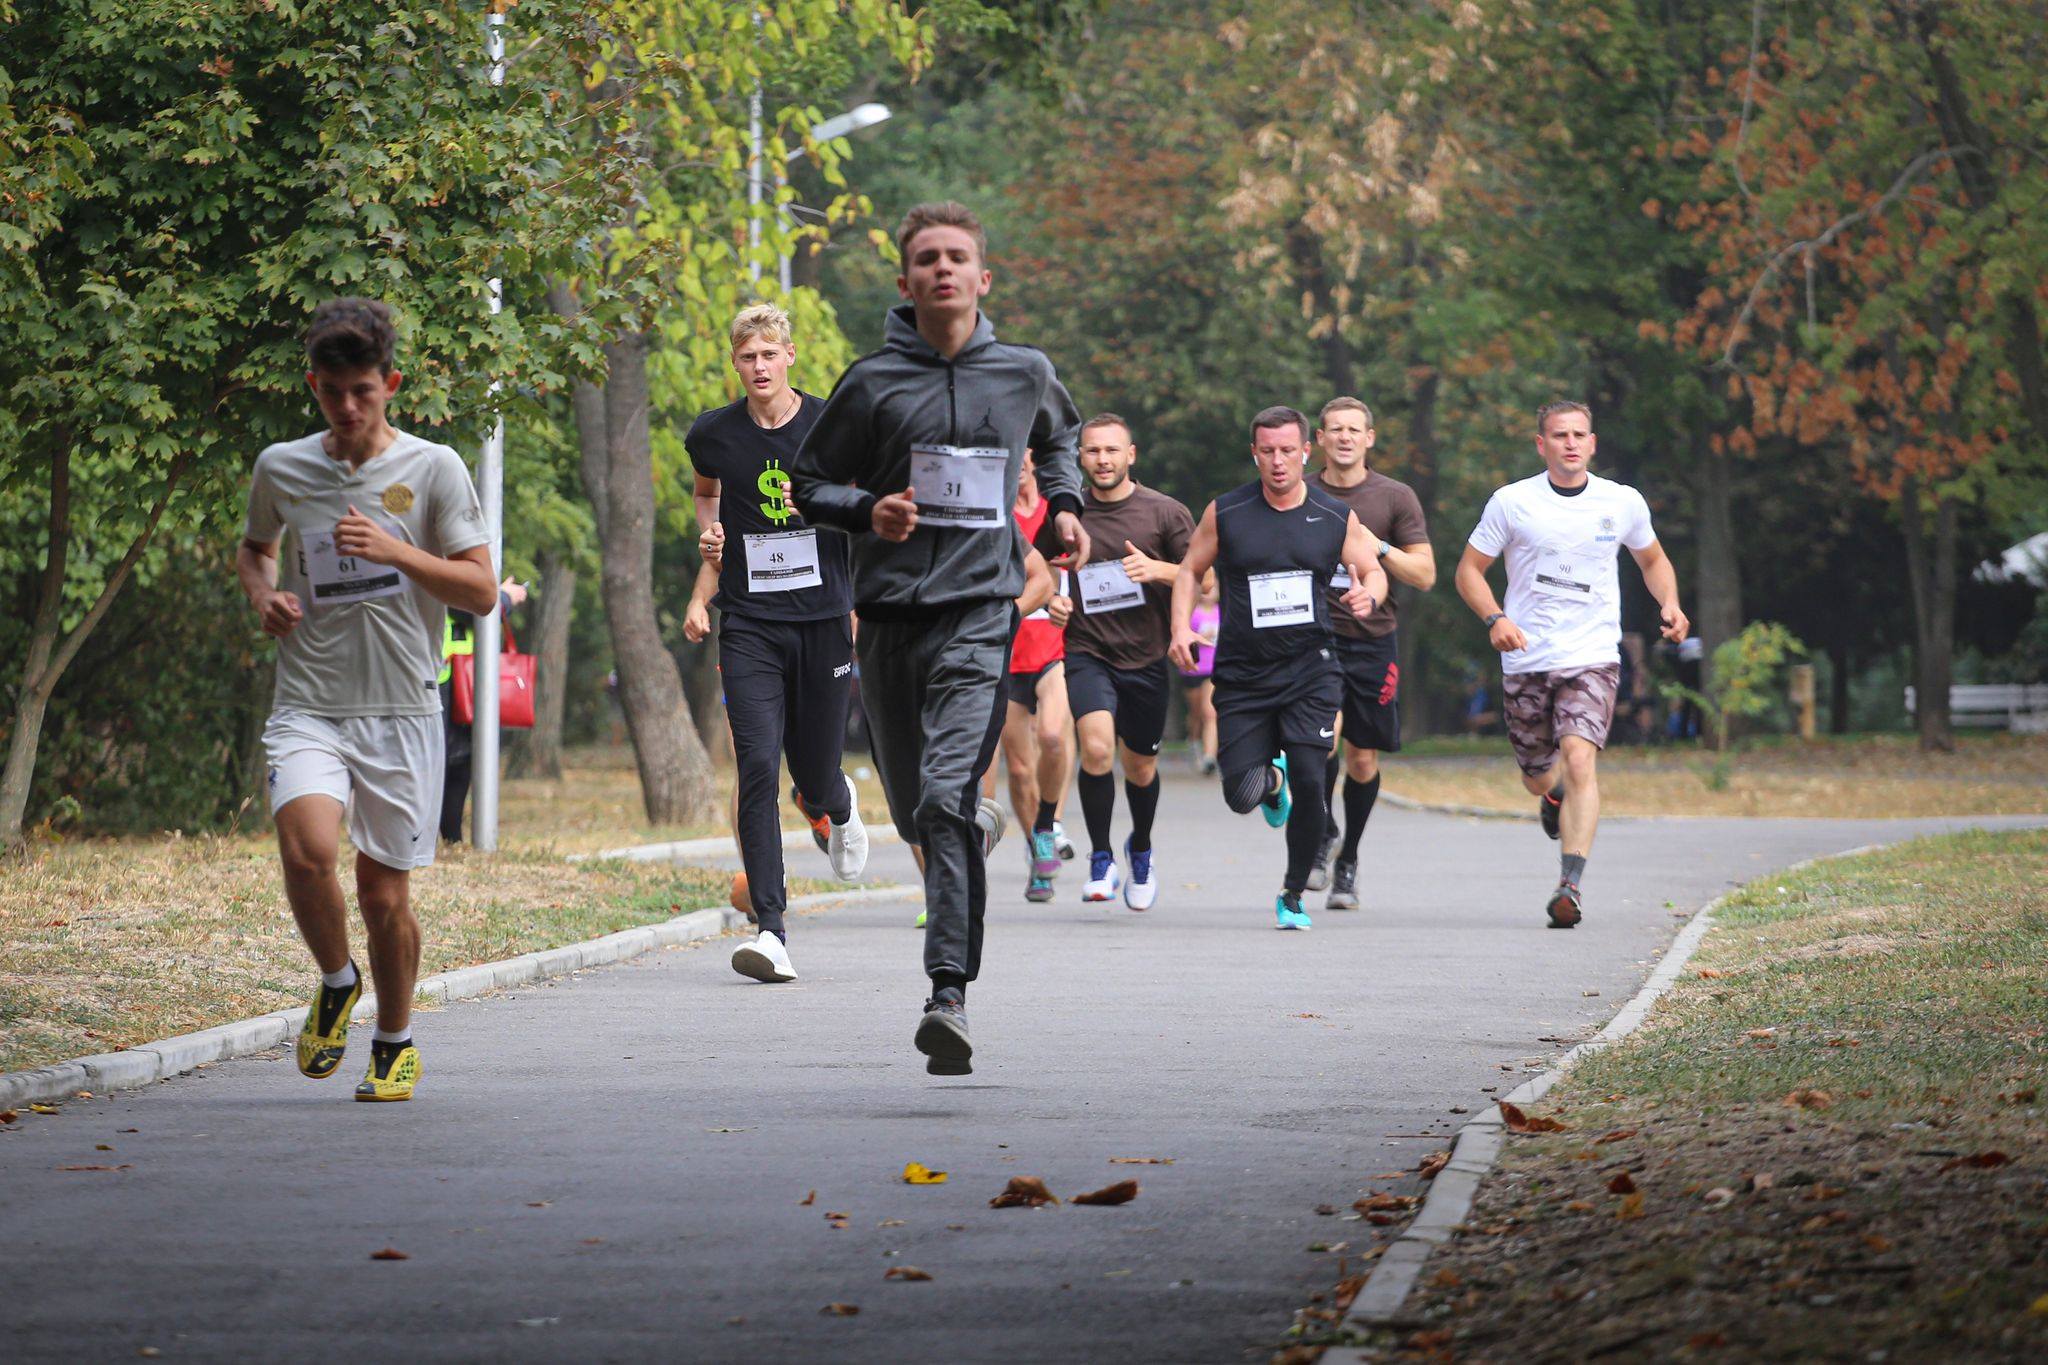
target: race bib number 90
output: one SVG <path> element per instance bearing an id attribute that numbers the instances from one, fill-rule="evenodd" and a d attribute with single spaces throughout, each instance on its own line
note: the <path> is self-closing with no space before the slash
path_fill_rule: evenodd
<path id="1" fill-rule="evenodd" d="M 1008 451 L 1000 449 L 921 445 L 912 447 L 910 484 L 914 490 L 919 522 L 956 529 L 987 530 L 1002 529 L 1012 524 L 1007 507 L 1009 497 L 1006 482 Z"/>
<path id="2" fill-rule="evenodd" d="M 1315 575 L 1308 571 L 1279 571 L 1248 576 L 1248 585 L 1253 624 L 1256 629 L 1314 624 Z"/>
<path id="3" fill-rule="evenodd" d="M 329 531 L 307 536 L 304 541 L 303 564 L 314 606 L 340 605 L 398 595 L 405 589 L 404 576 L 397 568 L 338 553 L 333 533 Z"/>

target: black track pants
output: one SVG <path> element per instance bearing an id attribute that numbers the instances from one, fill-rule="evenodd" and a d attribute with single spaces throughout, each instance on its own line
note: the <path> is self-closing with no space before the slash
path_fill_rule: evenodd
<path id="1" fill-rule="evenodd" d="M 839 769 L 852 683 L 852 640 L 847 616 L 802 622 L 779 621 L 727 613 L 722 616 L 719 632 L 721 674 L 737 772 L 738 840 L 759 928 L 783 933 L 786 898 L 780 810 L 780 771 L 785 752 L 793 782 L 809 803 L 843 820 L 849 809 L 850 788 Z"/>

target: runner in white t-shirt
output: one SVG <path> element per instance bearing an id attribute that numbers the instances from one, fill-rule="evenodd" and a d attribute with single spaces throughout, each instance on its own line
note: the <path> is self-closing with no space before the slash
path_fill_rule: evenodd
<path id="1" fill-rule="evenodd" d="M 1638 491 L 1587 472 L 1596 447 L 1588 406 L 1570 401 L 1549 404 L 1538 413 L 1537 449 L 1546 472 L 1498 489 L 1491 497 L 1455 572 L 1458 593 L 1488 628 L 1490 643 L 1503 654 L 1505 723 L 1527 789 L 1538 797 L 1543 829 L 1562 846 L 1561 879 L 1546 906 L 1552 927 L 1572 928 L 1582 915 L 1580 883 L 1600 814 L 1595 760 L 1608 735 L 1618 688 L 1620 619 L 1619 549 L 1630 550 L 1661 610 L 1664 638 L 1684 640 L 1690 625 L 1680 605 L 1675 569 L 1655 537 L 1647 504 Z M 1505 611 L 1487 582 L 1486 571 L 1505 553 L 1509 580 Z M 1562 776 L 1552 773 L 1561 757 Z"/>
<path id="2" fill-rule="evenodd" d="M 305 338 L 309 382 L 329 429 L 265 449 L 255 462 L 236 572 L 265 632 L 279 641 L 275 696 L 265 735 L 269 785 L 287 897 L 323 977 L 297 1042 L 297 1064 L 308 1077 L 325 1078 L 338 1070 L 362 981 L 349 953 L 346 907 L 336 869 L 344 812 L 357 854 L 354 870 L 378 1004 L 371 1065 L 354 1098 L 369 1101 L 408 1100 L 421 1069 L 409 1028 L 421 933 L 409 901 L 409 871 L 433 862 L 445 756 L 437 685 L 446 606 L 484 615 L 497 607 L 498 590 L 483 516 L 466 468 L 455 451 L 391 428 L 384 413 L 402 378 L 394 366 L 395 330 L 386 304 L 345 297 L 318 306 Z"/>

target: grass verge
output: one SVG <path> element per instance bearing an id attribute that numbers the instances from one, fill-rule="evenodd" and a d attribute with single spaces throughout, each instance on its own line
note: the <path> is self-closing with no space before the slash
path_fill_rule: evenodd
<path id="1" fill-rule="evenodd" d="M 1633 1036 L 1579 1065 L 1533 1115 L 1563 1123 L 1563 1131 L 1512 1137 L 1459 1238 L 1428 1265 L 1401 1327 L 1374 1344 L 1379 1357 L 1484 1360 L 1768 1359 L 2002 1361 L 2048 1357 L 2048 860 L 2048 832 L 1952 835 L 1764 879 L 1732 897 L 1679 982 Z"/>
<path id="2" fill-rule="evenodd" d="M 38 846 L 0 875 L 0 1071 L 17 1070 L 125 1047 L 298 1004 L 308 992 L 312 968 L 283 897 L 273 843 L 246 836 L 79 842 Z M 572 864 L 536 851 L 487 855 L 445 846 L 438 863 L 413 875 L 414 902 L 423 930 L 423 975 L 648 924 L 727 899 L 729 873 L 611 860 Z M 823 883 L 792 877 L 791 893 L 823 889 Z M 361 926 L 351 915 L 361 963 Z"/>
<path id="3" fill-rule="evenodd" d="M 1612 748 L 1599 763 L 1603 809 L 1616 816 L 1731 816 L 1865 818 L 2034 813 L 2048 810 L 2048 736 L 1999 736 L 1963 736 L 1952 754 L 1922 754 L 1911 736 L 1858 736 L 1839 739 L 1757 741 L 1733 757 L 1726 787 L 1711 786 L 1712 754 L 1690 746 Z M 1404 752 L 1386 759 L 1386 790 L 1413 800 L 1523 812 L 1532 809 L 1503 738 L 1482 757 L 1463 749 L 1451 756 Z"/>

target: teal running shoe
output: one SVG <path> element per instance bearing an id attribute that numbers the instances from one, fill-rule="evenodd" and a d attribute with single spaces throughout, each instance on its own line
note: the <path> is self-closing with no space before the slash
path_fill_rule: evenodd
<path id="1" fill-rule="evenodd" d="M 1306 931 L 1312 928 L 1312 922 L 1309 916 L 1301 907 L 1299 893 L 1283 892 L 1276 899 L 1275 910 L 1278 929 Z"/>
<path id="2" fill-rule="evenodd" d="M 1279 779 L 1276 791 L 1262 802 L 1262 813 L 1268 826 L 1278 829 L 1285 826 L 1291 811 L 1291 793 L 1288 780 L 1287 760 L 1284 753 L 1274 759 L 1272 765 L 1278 774 Z"/>
<path id="3" fill-rule="evenodd" d="M 1049 903 L 1055 895 L 1052 878 L 1034 873 L 1030 875 L 1024 895 L 1027 902 L 1038 903 Z"/>
<path id="4" fill-rule="evenodd" d="M 1057 849 L 1053 830 L 1035 830 L 1030 831 L 1028 854 L 1031 875 L 1035 878 L 1043 878 L 1049 881 L 1060 869 L 1061 859 Z"/>

